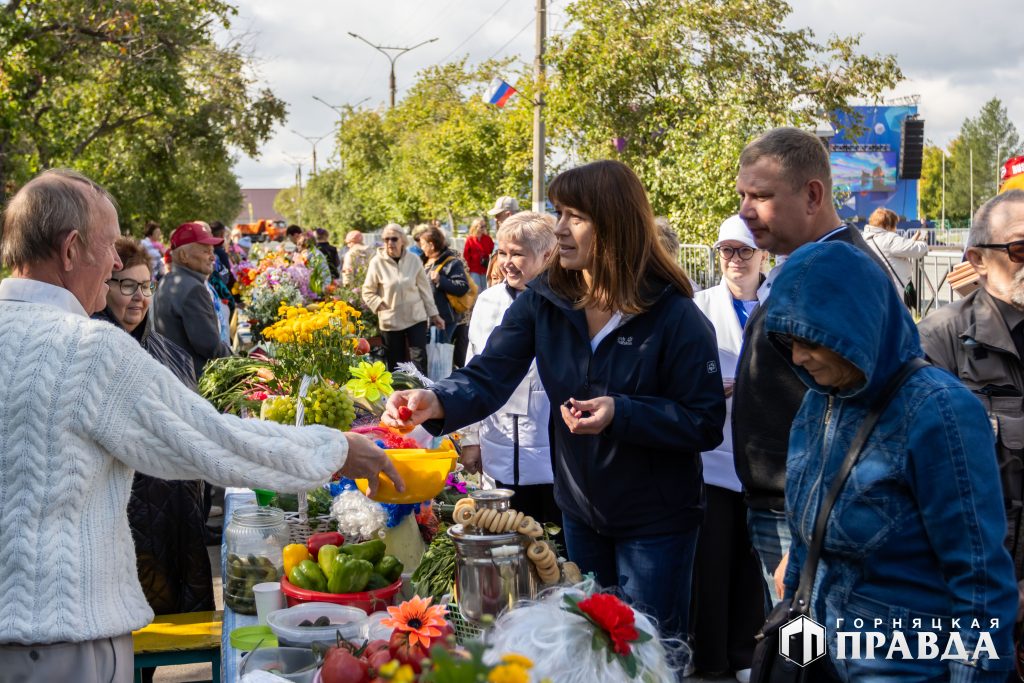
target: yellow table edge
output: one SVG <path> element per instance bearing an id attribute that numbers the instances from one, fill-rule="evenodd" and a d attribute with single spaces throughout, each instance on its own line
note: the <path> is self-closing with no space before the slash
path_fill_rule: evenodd
<path id="1" fill-rule="evenodd" d="M 133 645 L 135 654 L 182 651 L 219 648 L 221 644 L 223 611 L 207 611 L 165 615 L 157 615 L 152 623 L 145 627 L 133 632 Z"/>

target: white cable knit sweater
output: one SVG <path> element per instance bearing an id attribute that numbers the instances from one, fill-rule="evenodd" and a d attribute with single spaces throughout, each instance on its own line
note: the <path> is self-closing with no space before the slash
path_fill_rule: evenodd
<path id="1" fill-rule="evenodd" d="M 340 432 L 322 427 L 297 428 L 221 415 L 207 402 L 186 388 L 127 334 L 109 323 L 94 321 L 44 305 L 4 301 L 0 303 L 0 631 L 0 643 L 32 644 L 90 640 L 126 634 L 147 624 L 153 616 L 137 580 L 135 555 L 126 513 L 134 470 L 165 479 L 205 479 L 222 485 L 271 486 L 287 492 L 311 488 L 327 480 L 345 461 L 348 443 Z"/>

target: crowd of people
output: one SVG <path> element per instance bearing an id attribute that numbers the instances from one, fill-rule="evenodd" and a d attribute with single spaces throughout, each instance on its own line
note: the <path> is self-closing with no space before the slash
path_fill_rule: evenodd
<path id="1" fill-rule="evenodd" d="M 560 527 L 567 557 L 654 620 L 676 678 L 697 671 L 749 680 L 758 631 L 778 605 L 799 607 L 827 630 L 821 680 L 1007 681 L 1014 666 L 1014 631 L 1024 604 L 1024 512 L 1024 190 L 1006 190 L 977 211 L 965 256 L 978 273 L 978 291 L 916 322 L 908 309 L 910 261 L 927 253 L 927 240 L 895 235 L 895 214 L 880 208 L 863 231 L 842 221 L 833 207 L 828 149 L 811 133 L 779 127 L 750 142 L 738 160 L 739 212 L 722 223 L 715 244 L 722 276 L 719 285 L 697 292 L 679 263 L 679 236 L 668 222 L 655 217 L 640 178 L 620 161 L 597 161 L 562 172 L 547 188 L 556 215 L 520 211 L 515 197 L 499 196 L 489 214 L 472 222 L 461 254 L 441 225 L 384 225 L 377 245 L 351 230 L 339 250 L 326 231 L 289 226 L 282 244 L 258 243 L 215 222 L 182 223 L 164 244 L 160 225 L 148 223 L 141 241 L 121 236 L 113 196 L 72 171 L 46 171 L 19 190 L 5 210 L 0 256 L 13 275 L 0 282 L 0 542 L 12 550 L 1 563 L 12 596 L 0 604 L 0 659 L 5 669 L 55 679 L 81 669 L 115 681 L 130 658 L 130 632 L 158 613 L 210 609 L 213 595 L 203 545 L 209 502 L 200 483 L 313 487 L 339 469 L 347 476 L 398 478 L 382 450 L 362 437 L 318 427 L 289 427 L 219 415 L 194 390 L 207 362 L 233 353 L 230 320 L 242 316 L 232 292 L 233 267 L 262 249 L 296 253 L 327 282 L 350 289 L 376 318 L 388 369 L 410 361 L 425 372 L 430 341 L 454 345 L 454 372 L 427 389 L 392 393 L 383 420 L 401 429 L 420 424 L 434 434 L 462 431 L 461 464 L 490 486 L 514 490 L 517 509 Z M 889 640 L 917 619 L 941 650 L 956 636 L 971 658 L 858 658 L 845 655 L 840 633 L 860 620 Z M 43 538 L 75 538 L 80 551 L 74 568 L 45 560 Z M 55 487 L 70 504 L 46 503 Z"/>

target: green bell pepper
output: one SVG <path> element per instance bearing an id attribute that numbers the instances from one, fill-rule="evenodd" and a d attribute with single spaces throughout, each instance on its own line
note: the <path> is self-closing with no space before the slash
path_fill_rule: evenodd
<path id="1" fill-rule="evenodd" d="M 400 578 L 405 566 L 395 557 L 391 555 L 385 555 L 374 567 L 374 572 L 386 578 L 389 585 Z"/>
<path id="2" fill-rule="evenodd" d="M 364 590 L 371 591 L 387 587 L 394 583 L 375 571 L 372 574 Z"/>
<path id="3" fill-rule="evenodd" d="M 326 578 L 329 580 L 333 570 L 333 563 L 334 559 L 339 553 L 339 546 L 331 544 L 325 544 L 318 549 L 317 562 Z"/>
<path id="4" fill-rule="evenodd" d="M 331 577 L 328 582 L 328 591 L 332 593 L 351 593 L 363 591 L 368 583 L 373 572 L 373 565 L 367 561 L 339 553 L 333 562 Z"/>
<path id="5" fill-rule="evenodd" d="M 367 561 L 372 565 L 378 564 L 384 556 L 386 551 L 386 545 L 384 541 L 379 539 L 375 539 L 364 543 L 354 544 L 347 544 L 340 547 L 340 552 L 351 556 L 358 559 Z"/>
<path id="6" fill-rule="evenodd" d="M 304 560 L 293 568 L 288 577 L 291 583 L 303 589 L 321 592 L 327 591 L 327 579 L 317 563 L 310 560 Z"/>

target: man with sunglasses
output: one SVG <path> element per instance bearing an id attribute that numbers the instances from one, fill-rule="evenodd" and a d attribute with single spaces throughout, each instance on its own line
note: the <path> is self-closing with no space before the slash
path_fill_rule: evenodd
<path id="1" fill-rule="evenodd" d="M 736 471 L 744 491 L 751 540 L 758 554 L 766 584 L 766 607 L 781 600 L 775 577 L 781 578 L 790 543 L 790 530 L 785 514 L 784 490 L 790 428 L 807 390 L 786 359 L 773 347 L 764 329 L 765 304 L 774 278 L 784 265 L 777 265 L 757 292 L 760 305 L 753 310 L 744 328 L 742 353 L 736 370 L 732 419 L 733 441 Z M 745 221 L 758 248 L 783 257 L 806 243 L 838 240 L 847 242 L 867 253 L 884 273 L 889 271 L 855 228 L 842 223 L 832 203 L 832 185 L 828 151 L 820 140 L 811 133 L 792 128 L 777 128 L 767 132 L 743 149 L 736 186 L 740 199 L 740 217 Z M 863 283 L 850 282 L 851 288 L 862 287 Z"/>
<path id="2" fill-rule="evenodd" d="M 189 222 L 181 225 L 173 232 L 170 241 L 171 247 L 172 269 L 161 281 L 153 303 L 153 314 L 155 330 L 191 354 L 197 379 L 201 375 L 205 364 L 211 359 L 233 355 L 231 349 L 223 340 L 213 298 L 207 282 L 215 267 L 216 259 L 214 247 L 222 243 L 224 239 L 215 237 L 205 223 Z"/>
<path id="3" fill-rule="evenodd" d="M 930 314 L 919 325 L 922 347 L 930 361 L 957 376 L 981 400 L 989 415 L 996 437 L 996 447 L 1009 526 L 1006 544 L 1013 558 L 1018 582 L 1024 577 L 1024 470 L 1024 312 L 1024 190 L 1014 189 L 1000 193 L 983 205 L 975 215 L 968 238 L 967 258 L 978 274 L 980 287 L 969 295 Z M 1024 605 L 1024 585 L 1023 581 L 1019 587 Z"/>

